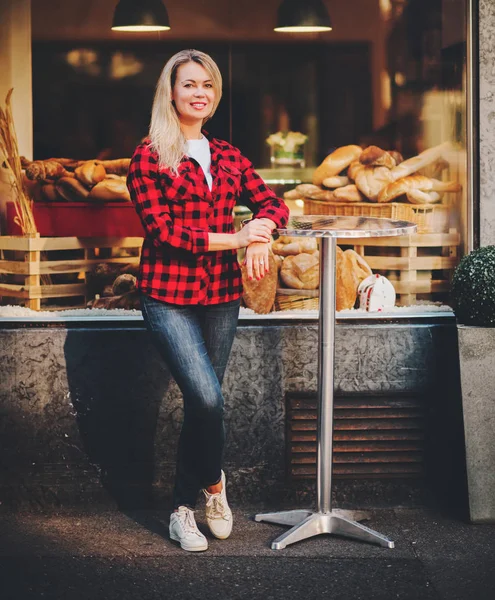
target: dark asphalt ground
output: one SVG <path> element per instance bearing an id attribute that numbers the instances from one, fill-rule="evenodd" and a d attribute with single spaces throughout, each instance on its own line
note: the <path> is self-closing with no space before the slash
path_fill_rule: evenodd
<path id="1" fill-rule="evenodd" d="M 270 550 L 270 542 L 285 529 L 274 525 L 256 523 L 250 520 L 256 509 L 239 509 L 234 512 L 235 525 L 232 537 L 225 541 L 209 538 L 210 547 L 207 552 L 195 554 L 186 553 L 168 539 L 168 512 L 154 511 L 63 512 L 38 514 L 0 512 L 0 600 L 55 599 L 59 600 L 208 599 L 290 600 L 294 599 L 387 600 L 399 598 L 406 600 L 495 600 L 495 525 L 471 525 L 428 510 L 410 509 L 374 511 L 367 525 L 395 540 L 395 550 L 326 535 L 296 544 L 280 551 Z M 204 514 L 200 509 L 196 519 L 205 533 Z"/>

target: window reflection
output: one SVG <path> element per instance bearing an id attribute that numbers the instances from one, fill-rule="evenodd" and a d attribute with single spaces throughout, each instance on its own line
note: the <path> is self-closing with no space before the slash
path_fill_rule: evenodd
<path id="1" fill-rule="evenodd" d="M 172 0 L 168 10 L 179 10 L 177 38 L 161 36 L 159 43 L 125 38 L 82 44 L 35 42 L 33 47 L 34 131 L 35 157 L 66 156 L 77 158 L 121 158 L 129 155 L 147 131 L 156 81 L 165 62 L 174 52 L 192 45 L 214 56 L 224 76 L 224 96 L 217 113 L 206 129 L 241 148 L 280 195 L 311 179 L 313 170 L 336 148 L 351 144 L 398 151 L 407 159 L 445 142 L 452 143 L 443 160 L 422 169 L 421 175 L 460 183 L 463 191 L 444 193 L 436 208 L 417 208 L 415 214 L 442 224 L 440 233 L 461 236 L 460 242 L 436 246 L 428 257 L 452 258 L 451 262 L 429 260 L 430 268 L 409 269 L 409 281 L 424 281 L 416 286 L 422 292 L 405 294 L 406 302 L 448 301 L 449 278 L 466 234 L 466 91 L 465 0 L 354 0 L 332 4 L 333 31 L 329 34 L 303 35 L 274 34 L 271 30 L 272 8 L 257 0 L 232 5 L 217 19 L 216 7 L 207 2 L 187 18 L 187 28 L 181 30 L 180 11 Z M 267 139 L 271 134 L 293 131 L 306 135 L 300 169 L 284 170 L 281 162 L 275 164 Z M 387 254 L 411 260 L 411 264 L 419 265 L 423 249 L 403 251 L 397 248 Z M 287 200 L 296 215 L 309 210 L 306 198 Z M 406 288 L 403 272 L 388 267 L 383 272 Z M 402 211 L 412 209 L 406 196 L 394 200 Z M 369 256 L 387 256 L 386 248 L 374 248 Z M 362 211 L 389 210 L 369 203 Z"/>

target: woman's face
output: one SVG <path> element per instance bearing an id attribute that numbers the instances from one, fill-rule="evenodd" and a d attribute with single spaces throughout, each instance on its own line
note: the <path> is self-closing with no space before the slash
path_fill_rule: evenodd
<path id="1" fill-rule="evenodd" d="M 206 118 L 212 111 L 215 98 L 215 92 L 213 88 L 213 82 L 207 72 L 200 64 L 193 62 L 188 62 L 179 66 L 176 73 L 176 80 L 172 92 L 172 97 L 181 122 L 189 124 L 193 124 Z"/>

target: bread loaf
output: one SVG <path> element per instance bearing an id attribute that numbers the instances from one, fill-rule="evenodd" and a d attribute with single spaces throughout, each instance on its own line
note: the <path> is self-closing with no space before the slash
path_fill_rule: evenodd
<path id="1" fill-rule="evenodd" d="M 386 167 L 365 167 L 358 171 L 355 179 L 356 185 L 360 192 L 370 200 L 376 202 L 379 194 L 392 180 L 391 170 Z"/>
<path id="2" fill-rule="evenodd" d="M 322 183 L 325 187 L 333 189 L 349 185 L 351 180 L 346 176 L 340 176 L 336 175 L 336 176 L 325 178 Z"/>
<path id="3" fill-rule="evenodd" d="M 363 150 L 358 145 L 347 145 L 339 148 L 326 157 L 319 167 L 315 171 L 313 175 L 313 183 L 316 185 L 321 185 L 324 179 L 337 175 L 351 164 L 354 160 L 358 160 Z"/>
<path id="4" fill-rule="evenodd" d="M 357 298 L 357 293 L 359 285 L 365 278 L 373 273 L 366 261 L 353 250 L 349 249 L 344 252 L 340 247 L 337 247 L 336 266 L 336 311 L 353 308 Z"/>
<path id="5" fill-rule="evenodd" d="M 243 300 L 245 305 L 249 308 L 260 314 L 265 314 L 270 312 L 275 301 L 276 292 L 278 277 L 278 270 L 275 258 L 271 252 L 269 254 L 269 271 L 259 280 L 254 279 L 249 280 L 247 274 L 247 267 L 241 264 L 241 268 L 243 287 Z"/>
<path id="6" fill-rule="evenodd" d="M 88 196 L 88 189 L 74 177 L 62 177 L 56 181 L 55 185 L 57 193 L 69 202 L 78 202 L 85 201 Z"/>
<path id="7" fill-rule="evenodd" d="M 112 179 L 126 182 L 126 176 L 116 175 L 118 174 L 107 173 L 105 179 L 109 180 Z"/>
<path id="8" fill-rule="evenodd" d="M 61 196 L 58 192 L 54 183 L 49 183 L 41 186 L 41 200 L 48 202 L 54 202 L 65 201 L 65 198 Z"/>
<path id="9" fill-rule="evenodd" d="M 112 286 L 112 292 L 114 296 L 122 295 L 136 289 L 137 285 L 137 280 L 135 276 L 129 273 L 125 273 L 118 276 L 115 280 Z"/>
<path id="10" fill-rule="evenodd" d="M 132 291 L 116 296 L 96 298 L 88 303 L 88 308 L 121 309 L 126 309 L 130 310 L 133 309 L 137 310 L 141 309 L 139 292 L 136 290 L 132 290 Z"/>
<path id="11" fill-rule="evenodd" d="M 404 160 L 402 154 L 399 152 L 395 150 L 387 150 L 388 154 L 390 154 L 395 161 L 396 165 L 397 165 L 401 164 Z"/>
<path id="12" fill-rule="evenodd" d="M 296 255 L 303 252 L 310 253 L 315 253 L 318 249 L 316 238 L 311 237 L 307 238 L 300 237 L 280 236 L 277 240 L 273 242 L 272 247 L 273 253 L 280 256 Z"/>
<path id="13" fill-rule="evenodd" d="M 388 152 L 376 146 L 373 145 L 366 148 L 362 153 L 359 159 L 362 164 L 366 166 L 382 166 L 386 167 L 390 169 L 396 166 L 396 162 L 392 155 Z"/>
<path id="14" fill-rule="evenodd" d="M 350 180 L 355 181 L 357 175 L 361 170 L 365 168 L 361 163 L 359 160 L 357 160 L 352 162 L 349 166 L 347 170 L 347 175 Z"/>
<path id="15" fill-rule="evenodd" d="M 294 256 L 287 256 L 284 260 L 280 273 L 280 277 L 282 281 L 287 287 L 295 289 L 317 289 L 319 284 L 319 258 L 318 253 L 309 254 L 307 253 L 301 253 Z"/>
<path id="16" fill-rule="evenodd" d="M 87 161 L 82 165 L 75 169 L 75 174 L 78 180 L 87 186 L 91 187 L 97 183 L 104 180 L 106 176 L 106 172 L 104 166 L 96 162 L 98 161 Z"/>
<path id="17" fill-rule="evenodd" d="M 124 180 L 120 179 L 105 179 L 94 186 L 88 194 L 87 199 L 93 201 L 130 201 L 130 195 L 128 189 Z"/>

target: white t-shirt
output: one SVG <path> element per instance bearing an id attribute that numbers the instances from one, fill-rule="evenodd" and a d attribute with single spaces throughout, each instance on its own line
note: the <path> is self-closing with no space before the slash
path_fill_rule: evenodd
<path id="1" fill-rule="evenodd" d="M 187 140 L 188 146 L 188 155 L 196 160 L 202 168 L 205 175 L 208 186 L 211 192 L 212 188 L 211 161 L 211 153 L 208 139 L 204 136 L 199 140 Z"/>

